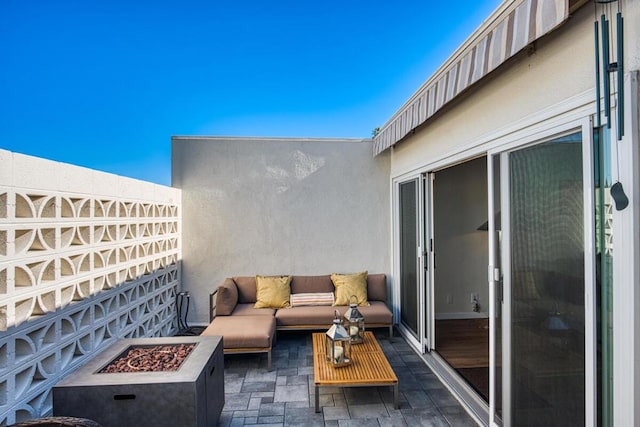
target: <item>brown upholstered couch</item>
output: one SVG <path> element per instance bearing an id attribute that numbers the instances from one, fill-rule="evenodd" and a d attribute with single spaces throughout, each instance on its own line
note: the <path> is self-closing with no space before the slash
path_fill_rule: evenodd
<path id="1" fill-rule="evenodd" d="M 271 364 L 271 350 L 276 330 L 314 330 L 327 329 L 331 326 L 336 309 L 342 317 L 349 306 L 303 306 L 278 309 L 264 308 L 253 308 L 256 301 L 256 286 L 255 277 L 234 277 L 225 279 L 210 296 L 210 324 L 202 335 L 223 335 L 224 353 L 238 353 L 267 352 L 269 368 Z M 393 333 L 393 315 L 387 304 L 386 274 L 368 274 L 367 279 L 367 298 L 370 305 L 357 307 L 365 319 L 365 328 L 374 328 L 387 327 L 391 337 Z M 291 294 L 331 292 L 335 290 L 330 275 L 314 276 L 294 276 L 291 281 Z"/>

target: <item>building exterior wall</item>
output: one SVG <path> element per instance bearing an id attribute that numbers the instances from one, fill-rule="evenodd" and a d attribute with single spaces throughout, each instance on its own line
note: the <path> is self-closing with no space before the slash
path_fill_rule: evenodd
<path id="1" fill-rule="evenodd" d="M 594 29 L 594 4 L 588 4 L 576 11 L 561 28 L 536 42 L 531 51 L 524 51 L 504 64 L 391 149 L 391 179 L 400 179 L 414 171 L 436 170 L 482 154 L 524 141 L 530 142 L 551 136 L 554 129 L 593 119 L 596 108 Z M 640 173 L 640 159 L 637 148 L 640 137 L 638 129 L 638 71 L 640 67 L 640 29 L 632 23 L 640 22 L 640 2 L 623 2 L 622 8 L 625 24 L 624 38 L 625 44 L 624 60 L 626 96 L 625 108 L 626 118 L 625 137 L 615 146 L 619 153 L 619 163 L 612 165 L 615 175 L 624 185 L 630 200 L 630 206 L 622 211 L 614 210 L 612 216 L 614 230 L 613 243 L 615 249 L 613 318 L 614 326 L 613 363 L 614 371 L 614 425 L 638 425 L 640 421 L 638 399 L 640 395 L 640 372 L 637 355 L 640 347 L 638 315 L 640 308 L 638 269 L 639 250 L 638 239 L 640 208 L 637 195 Z M 595 329 L 587 327 L 587 334 L 597 335 Z M 598 379 L 587 378 L 594 389 Z M 587 408 L 595 419 L 596 409 L 591 406 Z M 619 98 L 615 95 L 613 109 Z M 597 357 L 587 354 L 587 359 Z"/>
<path id="2" fill-rule="evenodd" d="M 389 273 L 390 246 L 389 209 L 389 163 L 388 154 L 373 158 L 371 140 L 214 138 L 173 137 L 172 169 L 173 185 L 182 190 L 184 260 L 182 274 L 184 289 L 197 296 L 190 318 L 197 322 L 208 322 L 208 296 L 225 277 L 282 274 L 315 275 L 366 270 L 372 273 Z"/>
<path id="3" fill-rule="evenodd" d="M 119 338 L 172 335 L 176 330 L 177 318 L 175 299 L 180 283 L 179 279 L 181 215 L 180 190 L 74 166 L 0 150 L 0 426 L 50 414 L 52 407 L 52 388 L 59 380 Z"/>

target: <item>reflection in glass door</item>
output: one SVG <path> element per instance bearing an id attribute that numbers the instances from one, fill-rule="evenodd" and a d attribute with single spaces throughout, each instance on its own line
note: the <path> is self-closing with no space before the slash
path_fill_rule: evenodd
<path id="1" fill-rule="evenodd" d="M 509 325 L 503 329 L 503 361 L 506 366 L 502 372 L 504 384 L 503 411 L 505 425 L 532 426 L 552 426 L 585 425 L 585 256 L 583 164 L 581 133 L 577 133 L 503 154 L 501 179 L 502 183 L 501 213 L 503 249 L 505 317 Z"/>

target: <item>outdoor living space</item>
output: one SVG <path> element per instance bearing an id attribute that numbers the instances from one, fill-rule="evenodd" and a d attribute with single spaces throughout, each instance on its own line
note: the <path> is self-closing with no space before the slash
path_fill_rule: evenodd
<path id="1" fill-rule="evenodd" d="M 420 356 L 397 333 L 390 341 L 387 329 L 374 330 L 376 338 L 398 378 L 399 388 L 399 409 L 394 409 L 392 387 L 329 387 L 320 389 L 320 412 L 316 413 L 314 407 L 314 390 L 312 336 L 310 331 L 290 331 L 279 333 L 277 342 L 273 350 L 273 370 L 266 370 L 266 354 L 243 354 L 225 355 L 225 402 L 219 426 L 261 425 L 316 426 L 477 426 L 459 403 L 427 366 Z"/>

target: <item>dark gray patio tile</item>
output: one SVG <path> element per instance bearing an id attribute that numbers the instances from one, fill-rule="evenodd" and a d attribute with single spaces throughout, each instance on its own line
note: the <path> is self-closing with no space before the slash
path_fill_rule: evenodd
<path id="1" fill-rule="evenodd" d="M 340 393 L 336 393 L 332 394 L 334 406 L 339 407 L 346 407 L 347 405 L 346 399 L 343 392 L 338 392 Z"/>
<path id="2" fill-rule="evenodd" d="M 368 404 L 383 403 L 379 392 L 377 387 L 347 387 L 349 388 L 344 388 L 344 392 L 346 399 L 348 405 L 357 405 Z"/>
<path id="3" fill-rule="evenodd" d="M 283 386 L 277 385 L 275 391 L 274 398 L 274 402 L 296 402 L 300 401 L 309 402 L 309 391 L 308 387 L 305 383 L 304 385 L 299 385 Z"/>
<path id="4" fill-rule="evenodd" d="M 287 376 L 298 375 L 298 369 L 296 368 L 285 368 L 281 369 L 278 369 L 277 372 L 277 376 Z"/>
<path id="5" fill-rule="evenodd" d="M 286 376 L 287 380 L 286 385 L 296 385 L 307 384 L 309 381 L 309 377 L 306 375 L 296 375 L 294 376 Z"/>
<path id="6" fill-rule="evenodd" d="M 239 427 L 244 425 L 245 418 L 232 418 L 230 425 L 230 427 Z"/>
<path id="7" fill-rule="evenodd" d="M 307 375 L 312 378 L 313 378 L 313 369 L 312 362 L 310 366 L 309 366 L 298 368 L 298 375 Z"/>
<path id="8" fill-rule="evenodd" d="M 339 420 L 338 423 L 339 427 L 365 427 L 378 426 L 378 421 L 374 418 L 360 418 L 362 419 Z"/>
<path id="9" fill-rule="evenodd" d="M 248 406 L 251 395 L 250 393 L 225 393 L 225 402 L 224 409 L 225 411 L 242 410 L 246 410 Z"/>
<path id="10" fill-rule="evenodd" d="M 242 385 L 244 381 L 244 378 L 235 376 L 227 377 L 225 372 L 224 388 L 225 386 L 225 393 L 237 393 L 241 392 Z"/>
<path id="11" fill-rule="evenodd" d="M 332 407 L 336 406 L 334 402 L 333 395 L 329 394 L 324 394 L 326 395 L 320 395 L 319 400 L 319 404 L 321 408 L 328 407 Z M 314 403 L 315 401 L 315 396 L 313 399 L 311 399 Z"/>
<path id="12" fill-rule="evenodd" d="M 382 418 L 378 418 L 378 423 L 379 423 L 381 427 L 407 427 L 408 425 L 402 415 L 396 415 L 398 416 L 394 416 Z"/>
<path id="13" fill-rule="evenodd" d="M 284 423 L 284 415 L 279 415 L 281 416 L 276 416 L 258 417 L 258 424 L 261 425 L 277 425 L 282 426 Z"/>
<path id="14" fill-rule="evenodd" d="M 458 401 L 454 398 L 448 390 L 444 389 L 435 389 L 433 390 L 428 390 L 427 392 L 429 396 L 436 406 L 440 407 L 451 406 L 455 406 L 459 405 Z"/>
<path id="15" fill-rule="evenodd" d="M 245 417 L 244 420 L 244 425 L 253 425 L 257 424 L 257 417 Z"/>
<path id="16" fill-rule="evenodd" d="M 401 394 L 403 394 L 407 402 L 411 408 L 426 408 L 435 407 L 434 403 L 426 392 L 422 390 L 412 390 L 410 391 L 405 391 Z"/>
<path id="17" fill-rule="evenodd" d="M 327 427 L 338 427 L 339 425 L 339 424 L 338 420 L 325 420 L 324 426 Z"/>
<path id="18" fill-rule="evenodd" d="M 319 427 L 324 426 L 324 422 L 322 412 L 316 413 L 314 408 L 291 408 L 287 407 L 285 411 L 285 419 L 284 426 Z"/>
<path id="19" fill-rule="evenodd" d="M 251 398 L 273 398 L 274 394 L 274 391 L 268 391 L 266 392 L 252 392 L 251 394 Z"/>
<path id="20" fill-rule="evenodd" d="M 288 409 L 300 408 L 308 408 L 310 407 L 309 402 L 305 402 L 301 401 L 299 402 L 285 402 L 285 414 Z"/>
<path id="21" fill-rule="evenodd" d="M 389 415 L 385 405 L 382 403 L 376 403 L 378 404 L 373 404 L 353 405 L 349 404 L 348 408 L 352 419 L 358 419 L 377 418 L 388 417 Z"/>
<path id="22" fill-rule="evenodd" d="M 266 404 L 262 404 L 259 411 L 259 417 L 276 416 L 280 416 L 285 414 L 285 403 L 270 403 Z"/>
<path id="23" fill-rule="evenodd" d="M 459 426 L 464 427 L 471 426 L 469 427 L 477 426 L 477 423 L 473 419 L 459 404 L 455 406 L 451 406 L 439 407 L 438 409 L 444 416 L 451 425 L 457 427 Z"/>
<path id="24" fill-rule="evenodd" d="M 439 379 L 433 375 L 434 376 L 424 378 L 424 379 L 420 381 L 421 385 L 423 389 L 428 391 L 433 390 L 446 390 L 446 389 Z"/>
<path id="25" fill-rule="evenodd" d="M 235 418 L 248 418 L 253 417 L 257 419 L 258 415 L 258 410 L 236 410 L 238 411 L 234 411 L 233 416 Z"/>
<path id="26" fill-rule="evenodd" d="M 323 407 L 323 413 L 325 421 L 331 420 L 335 420 L 350 419 L 350 413 L 347 407 Z"/>
<path id="27" fill-rule="evenodd" d="M 319 389 L 319 393 L 320 395 L 327 394 L 331 394 L 342 393 L 342 390 L 344 390 L 340 387 L 320 387 Z"/>
<path id="28" fill-rule="evenodd" d="M 401 410 L 405 420 L 409 426 L 434 427 L 450 427 L 450 425 L 441 413 L 435 408 L 421 408 L 417 409 L 405 409 Z"/>
<path id="29" fill-rule="evenodd" d="M 247 410 L 259 410 L 262 402 L 262 399 L 260 398 L 251 397 L 248 406 Z"/>
<path id="30" fill-rule="evenodd" d="M 274 392 L 276 386 L 275 382 L 248 382 L 246 380 L 242 386 L 241 392 Z"/>
<path id="31" fill-rule="evenodd" d="M 276 371 L 268 371 L 265 369 L 249 369 L 245 376 L 245 383 L 250 382 L 273 382 L 275 383 L 277 375 L 276 376 Z"/>

